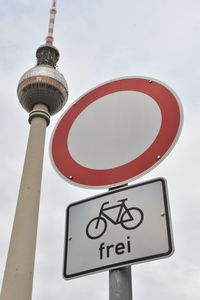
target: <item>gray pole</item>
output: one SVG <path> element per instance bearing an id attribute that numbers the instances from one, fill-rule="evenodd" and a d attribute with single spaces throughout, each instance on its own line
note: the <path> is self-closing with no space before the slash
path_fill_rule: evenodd
<path id="1" fill-rule="evenodd" d="M 131 266 L 126 266 L 128 267 L 123 267 L 118 269 L 110 270 L 109 273 L 109 300 L 132 300 L 132 281 Z M 126 186 L 129 184 L 126 184 L 112 188 L 108 189 L 111 191 L 112 190 L 118 189 L 124 186 Z"/>
<path id="2" fill-rule="evenodd" d="M 36 242 L 38 219 L 42 171 L 44 148 L 46 127 L 49 123 L 50 117 L 47 106 L 38 103 L 30 114 L 29 121 L 31 125 L 23 171 L 16 210 L 15 216 L 8 254 L 4 277 L 1 291 L 0 300 L 12 300 L 16 299 L 25 300 L 31 300 L 32 296 L 32 288 L 34 265 Z"/>
<path id="3" fill-rule="evenodd" d="M 111 270 L 109 272 L 109 300 L 132 300 L 132 281 L 131 270 L 131 266 L 126 267 L 121 268 L 117 269 Z"/>

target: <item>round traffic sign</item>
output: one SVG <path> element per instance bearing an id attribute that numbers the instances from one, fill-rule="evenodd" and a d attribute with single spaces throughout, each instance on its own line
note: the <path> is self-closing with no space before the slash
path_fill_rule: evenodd
<path id="1" fill-rule="evenodd" d="M 51 143 L 51 155 L 53 163 L 57 171 L 70 183 L 84 187 L 95 188 L 101 188 L 112 187 L 132 181 L 150 170 L 161 162 L 172 149 L 180 134 L 182 123 L 182 108 L 177 96 L 171 89 L 164 84 L 152 78 L 136 77 L 129 77 L 110 81 L 99 86 L 88 92 L 73 103 L 60 119 L 53 133 Z"/>

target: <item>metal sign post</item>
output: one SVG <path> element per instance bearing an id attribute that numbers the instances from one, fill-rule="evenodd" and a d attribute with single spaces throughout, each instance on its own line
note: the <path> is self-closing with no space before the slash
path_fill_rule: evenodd
<path id="1" fill-rule="evenodd" d="M 110 270 L 109 273 L 109 300 L 132 300 L 132 281 L 131 266 L 129 266 L 127 267 L 120 268 L 118 269 Z"/>
<path id="2" fill-rule="evenodd" d="M 132 300 L 132 279 L 131 266 L 121 268 L 112 270 L 109 271 L 109 300 Z M 111 190 L 119 188 L 120 188 L 120 185 L 119 187 L 111 189 L 108 190 Z M 126 187 L 129 184 L 125 184 Z"/>

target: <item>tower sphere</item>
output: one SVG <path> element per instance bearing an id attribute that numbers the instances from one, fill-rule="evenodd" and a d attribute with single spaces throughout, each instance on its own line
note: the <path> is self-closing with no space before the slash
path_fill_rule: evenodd
<path id="1" fill-rule="evenodd" d="M 48 112 L 52 115 L 61 110 L 67 101 L 68 95 L 68 89 L 66 81 L 64 77 L 61 73 L 56 70 L 56 65 L 59 58 L 59 52 L 57 48 L 53 46 L 53 34 L 56 11 L 56 0 L 53 0 L 52 7 L 50 11 L 50 18 L 49 22 L 48 35 L 46 39 L 46 43 L 38 48 L 36 52 L 37 61 L 37 65 L 26 72 L 24 74 L 21 78 L 18 85 L 17 92 L 19 100 L 24 109 L 30 112 L 36 104 L 45 104 L 48 108 Z"/>
<path id="2" fill-rule="evenodd" d="M 19 100 L 24 109 L 29 112 L 33 109 L 34 105 L 39 104 L 45 104 L 48 108 L 51 115 L 55 114 L 56 112 L 60 111 L 67 101 L 68 95 L 68 90 L 66 81 L 63 75 L 51 66 L 42 64 L 32 68 L 26 72 L 21 78 L 19 82 L 17 92 Z"/>

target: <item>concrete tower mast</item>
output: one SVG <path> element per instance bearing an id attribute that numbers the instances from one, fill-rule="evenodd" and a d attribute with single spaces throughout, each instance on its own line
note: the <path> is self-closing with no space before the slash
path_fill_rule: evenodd
<path id="1" fill-rule="evenodd" d="M 24 109 L 29 112 L 29 116 L 30 130 L 21 182 L 12 232 L 5 271 L 0 298 L 0 300 L 12 300 L 16 299 L 25 300 L 31 300 L 32 296 L 32 289 L 34 266 L 38 218 L 43 160 L 44 149 L 46 128 L 49 124 L 50 120 L 50 116 L 60 111 L 67 101 L 68 95 L 68 91 L 67 84 L 63 75 L 56 70 L 56 64 L 59 58 L 59 52 L 57 48 L 53 46 L 53 33 L 56 10 L 56 1 L 54 0 L 50 12 L 50 19 L 46 43 L 38 48 L 36 52 L 37 61 L 37 65 L 26 72 L 21 78 L 18 85 L 17 92 L 19 100 Z"/>

